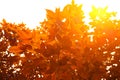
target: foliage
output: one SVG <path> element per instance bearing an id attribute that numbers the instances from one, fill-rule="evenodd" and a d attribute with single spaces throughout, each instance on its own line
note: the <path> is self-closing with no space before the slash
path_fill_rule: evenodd
<path id="1" fill-rule="evenodd" d="M 42 21 L 40 26 L 35 29 L 31 30 L 25 27 L 25 24 L 21 23 L 22 24 L 9 23 L 4 20 L 1 22 L 0 29 L 0 79 L 3 80 L 102 80 L 119 80 L 120 78 L 120 38 L 119 40 L 120 32 L 120 20 L 115 19 L 111 19 L 116 16 L 116 12 L 109 12 L 107 11 L 107 7 L 103 8 L 97 8 L 93 6 L 90 15 L 91 22 L 87 25 L 83 22 L 84 16 L 85 18 L 84 13 L 82 9 L 82 5 L 78 5 L 74 3 L 74 0 L 72 0 L 72 3 L 65 6 L 63 10 L 61 10 L 57 8 L 53 11 L 46 9 L 46 18 L 43 22 Z M 94 30 L 93 32 L 88 32 L 89 28 L 95 29 Z"/>

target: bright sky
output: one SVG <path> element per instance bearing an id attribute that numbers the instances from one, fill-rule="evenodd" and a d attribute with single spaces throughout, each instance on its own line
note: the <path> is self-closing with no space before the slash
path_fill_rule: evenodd
<path id="1" fill-rule="evenodd" d="M 21 23 L 22 22 L 26 23 L 28 27 L 34 28 L 35 26 L 39 26 L 39 22 L 43 21 L 45 17 L 45 9 L 49 9 L 53 10 L 57 7 L 60 7 L 62 9 L 66 4 L 71 3 L 72 0 L 0 0 L 0 22 L 1 22 L 3 18 L 7 20 L 9 22 Z M 120 0 L 76 0 L 74 1 L 78 4 L 83 4 L 83 10 L 84 10 L 86 14 L 85 15 L 87 16 L 89 11 L 91 10 L 91 5 L 94 5 L 98 7 L 99 5 L 99 7 L 103 7 L 107 5 L 108 5 L 108 7 L 110 11 L 114 11 L 118 12 L 118 16 L 116 17 L 120 18 L 120 8 L 119 10 L 120 4 L 119 5 L 120 1 Z M 88 21 L 87 17 L 86 20 L 87 21 Z"/>

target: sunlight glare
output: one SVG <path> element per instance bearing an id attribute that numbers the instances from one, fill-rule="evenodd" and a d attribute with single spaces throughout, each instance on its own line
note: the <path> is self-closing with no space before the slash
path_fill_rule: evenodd
<path id="1" fill-rule="evenodd" d="M 78 4 L 82 4 L 81 3 L 83 4 L 83 9 L 86 17 L 84 21 L 85 21 L 86 24 L 88 24 L 90 20 L 89 17 L 89 13 L 91 10 L 93 5 L 98 8 L 103 8 L 108 6 L 108 11 L 110 11 L 114 12 L 112 11 L 117 12 L 116 18 L 119 19 L 120 19 L 120 12 L 119 5 L 120 1 L 116 0 L 76 0 L 74 1 Z"/>
<path id="2" fill-rule="evenodd" d="M 27 27 L 34 28 L 37 26 L 39 26 L 39 22 L 43 21 L 45 19 L 45 15 L 46 15 L 45 9 L 48 9 L 55 10 L 55 8 L 60 7 L 62 10 L 64 6 L 70 3 L 71 3 L 72 0 L 51 0 L 53 1 L 47 0 L 0 0 L 0 20 L 1 22 L 3 18 L 7 20 L 9 22 L 22 23 L 23 21 L 26 25 L 27 23 Z M 88 15 L 91 10 L 91 6 L 94 5 L 97 7 L 103 7 L 108 6 L 108 10 L 112 11 L 116 11 L 118 13 L 116 17 L 120 19 L 120 9 L 118 8 L 119 6 L 120 1 L 116 0 L 75 0 L 75 4 L 76 2 L 79 6 L 79 4 L 83 4 L 83 9 L 86 17 L 84 21 L 87 23 L 91 20 L 89 20 L 89 15 Z"/>

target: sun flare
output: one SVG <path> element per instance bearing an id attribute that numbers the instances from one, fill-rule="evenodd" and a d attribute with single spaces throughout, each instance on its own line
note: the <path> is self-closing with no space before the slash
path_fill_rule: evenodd
<path id="1" fill-rule="evenodd" d="M 45 0 L 44 1 L 38 0 L 16 0 L 18 1 L 14 0 L 0 0 L 0 19 L 1 21 L 4 17 L 7 21 L 12 22 L 19 23 L 23 22 L 28 25 L 27 26 L 31 28 L 36 28 L 34 27 L 39 26 L 39 22 L 43 21 L 46 15 L 45 9 L 50 9 L 54 10 L 56 7 L 60 7 L 61 9 L 67 4 L 71 3 L 72 0 L 51 0 L 53 1 Z M 119 3 L 120 1 L 116 0 L 75 0 L 75 3 L 78 4 L 83 4 L 83 8 L 86 18 L 85 17 L 85 22 L 88 23 L 89 21 L 89 15 L 88 15 L 91 10 L 92 5 L 96 6 L 97 7 L 103 7 L 108 6 L 108 10 L 112 11 L 116 11 L 117 13 L 117 17 L 119 20 L 120 16 L 120 9 L 117 7 L 119 7 Z"/>

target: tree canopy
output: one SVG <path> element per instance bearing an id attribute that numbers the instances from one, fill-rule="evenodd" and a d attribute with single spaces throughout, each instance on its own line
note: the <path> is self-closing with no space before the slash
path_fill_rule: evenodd
<path id="1" fill-rule="evenodd" d="M 26 27 L 24 23 L 16 24 L 7 22 L 4 18 L 3 20 L 0 24 L 0 79 L 3 80 L 119 80 L 120 78 L 120 24 L 120 20 L 116 19 L 116 12 L 111 12 L 107 11 L 108 7 L 102 8 L 97 8 L 93 5 L 91 12 L 89 13 L 90 19 L 91 20 L 88 26 L 84 21 L 85 15 L 84 17 L 84 12 L 82 9 L 82 5 L 78 5 L 74 3 L 74 0 L 72 0 L 72 4 L 68 4 L 61 10 L 60 8 L 56 8 L 55 11 L 50 10 L 46 8 L 46 18 L 43 22 L 42 21 L 38 27 L 32 30 Z M 93 31 L 89 32 L 90 29 L 93 29 Z"/>

